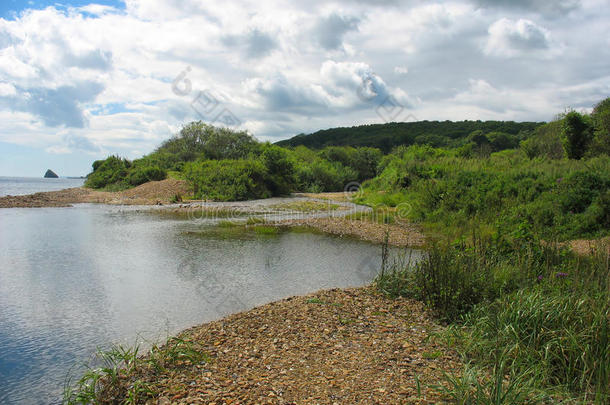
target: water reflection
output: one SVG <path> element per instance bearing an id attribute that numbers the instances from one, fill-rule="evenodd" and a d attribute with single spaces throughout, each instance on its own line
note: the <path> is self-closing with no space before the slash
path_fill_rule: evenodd
<path id="1" fill-rule="evenodd" d="M 265 235 L 228 229 L 224 230 L 189 221 L 165 218 L 109 206 L 82 205 L 75 208 L 15 209 L 0 210 L 0 404 L 53 403 L 59 401 L 65 376 L 70 367 L 87 359 L 96 347 L 117 343 L 133 344 L 138 339 L 159 340 L 184 328 L 287 296 L 306 293 L 325 288 L 363 285 L 370 281 L 379 267 L 379 247 L 362 242 L 306 233 L 285 233 Z"/>

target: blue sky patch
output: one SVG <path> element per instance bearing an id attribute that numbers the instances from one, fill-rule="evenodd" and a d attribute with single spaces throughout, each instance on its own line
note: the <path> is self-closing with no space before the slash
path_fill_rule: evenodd
<path id="1" fill-rule="evenodd" d="M 52 6 L 58 9 L 66 9 L 70 7 L 79 7 L 91 4 L 97 4 L 111 6 L 120 9 L 124 9 L 125 5 L 124 1 L 118 0 L 83 0 L 59 1 L 61 2 L 45 0 L 2 0 L 0 3 L 0 18 L 9 19 L 13 19 L 23 11 L 29 9 L 43 9 Z"/>

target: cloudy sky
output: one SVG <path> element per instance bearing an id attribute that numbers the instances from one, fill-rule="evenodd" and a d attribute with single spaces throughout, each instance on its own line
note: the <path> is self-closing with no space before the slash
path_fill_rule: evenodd
<path id="1" fill-rule="evenodd" d="M 247 130 L 261 140 L 273 141 L 324 128 L 390 121 L 486 119 L 547 121 L 566 108 L 586 109 L 610 94 L 610 11 L 606 0 L 460 0 L 452 1 L 382 0 L 306 1 L 298 0 L 214 1 L 192 0 L 152 0 L 46 1 L 1 0 L 0 9 L 0 176 L 41 176 L 48 167 L 63 175 L 85 175 L 93 160 L 116 153 L 133 159 L 151 151 L 159 142 L 177 132 L 182 124 L 196 119 Z"/>

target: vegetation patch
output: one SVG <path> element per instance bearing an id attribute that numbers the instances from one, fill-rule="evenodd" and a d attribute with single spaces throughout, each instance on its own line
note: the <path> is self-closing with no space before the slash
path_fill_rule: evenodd
<path id="1" fill-rule="evenodd" d="M 341 205 L 328 202 L 328 203 L 313 201 L 296 201 L 292 202 L 273 205 L 269 207 L 272 209 L 284 211 L 309 212 L 337 210 L 345 207 Z"/>
<path id="2" fill-rule="evenodd" d="M 496 239 L 482 239 L 476 236 L 470 241 L 434 246 L 423 260 L 410 267 L 391 266 L 380 274 L 375 283 L 379 290 L 392 297 L 409 297 L 425 302 L 443 320 L 453 325 L 450 334 L 451 344 L 460 348 L 466 362 L 473 361 L 479 366 L 468 368 L 462 376 L 453 376 L 448 381 L 456 398 L 498 395 L 504 399 L 500 403 L 513 403 L 518 398 L 532 400 L 531 393 L 539 392 L 546 398 L 583 400 L 604 403 L 609 399 L 610 354 L 610 275 L 608 250 L 605 246 L 593 256 L 581 257 L 567 250 L 542 244 L 534 239 L 522 240 L 519 245 Z"/>
<path id="3" fill-rule="evenodd" d="M 209 355 L 201 349 L 200 345 L 194 342 L 175 337 L 169 339 L 162 345 L 153 345 L 147 353 L 141 353 L 138 345 L 133 347 L 115 346 L 107 350 L 98 350 L 83 376 L 78 381 L 67 380 L 65 385 L 63 403 L 68 404 L 85 404 L 94 403 L 99 404 L 114 403 L 118 397 L 123 399 L 118 402 L 128 404 L 143 403 L 155 396 L 157 392 L 149 380 L 166 372 L 170 369 L 179 370 L 200 366 L 210 361 Z"/>
<path id="4" fill-rule="evenodd" d="M 263 235 L 275 235 L 279 233 L 280 231 L 278 227 L 272 226 L 257 225 L 252 228 L 256 234 Z"/>

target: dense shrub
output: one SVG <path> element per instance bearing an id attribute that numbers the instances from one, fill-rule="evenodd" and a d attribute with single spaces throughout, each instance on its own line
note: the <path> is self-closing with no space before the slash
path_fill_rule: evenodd
<path id="1" fill-rule="evenodd" d="M 470 224 L 476 222 L 492 226 L 499 232 L 511 232 L 524 224 L 533 232 L 541 237 L 562 239 L 603 235 L 609 231 L 607 218 L 608 206 L 605 192 L 610 186 L 610 158 L 604 157 L 584 161 L 530 160 L 517 151 L 505 151 L 493 154 L 487 159 L 458 157 L 458 154 L 430 148 L 411 147 L 399 150 L 383 159 L 380 165 L 383 170 L 376 178 L 365 183 L 365 196 L 359 201 L 372 205 L 378 204 L 389 195 L 399 197 L 413 207 L 409 215 L 412 220 L 434 225 L 459 232 Z"/>
<path id="2" fill-rule="evenodd" d="M 156 152 L 162 152 L 171 154 L 177 156 L 179 161 L 186 162 L 202 158 L 211 159 L 241 159 L 247 157 L 249 153 L 255 149 L 257 145 L 256 141 L 251 135 L 244 131 L 234 131 L 227 128 L 217 127 L 199 121 L 195 121 L 184 126 L 177 135 L 162 143 Z"/>
<path id="3" fill-rule="evenodd" d="M 262 147 L 262 152 L 260 158 L 266 169 L 266 177 L 265 182 L 272 195 L 284 195 L 288 194 L 294 190 L 296 181 L 295 174 L 295 164 L 289 153 L 286 149 L 276 146 L 267 144 Z"/>
<path id="4" fill-rule="evenodd" d="M 267 174 L 265 167 L 261 162 L 253 160 L 208 160 L 204 161 L 194 162 L 185 164 L 185 176 L 195 187 L 195 197 L 221 201 L 236 201 L 270 197 L 272 194 L 266 186 L 265 181 Z"/>
<path id="5" fill-rule="evenodd" d="M 562 139 L 564 148 L 566 155 L 569 159 L 581 159 L 585 154 L 592 137 L 591 128 L 584 116 L 577 112 L 571 111 L 564 116 L 562 130 Z"/>
<path id="6" fill-rule="evenodd" d="M 354 149 L 351 157 L 349 166 L 356 171 L 358 181 L 362 182 L 363 181 L 375 177 L 377 173 L 377 168 L 383 156 L 383 155 L 380 149 L 368 147 L 361 147 Z"/>
<path id="7" fill-rule="evenodd" d="M 493 368 L 494 377 L 504 381 L 509 374 L 514 389 L 524 390 L 529 397 L 535 389 L 549 389 L 550 395 L 557 395 L 564 389 L 572 394 L 562 393 L 561 397 L 572 396 L 585 402 L 607 403 L 610 397 L 610 275 L 608 251 L 604 247 L 591 257 L 578 257 L 568 251 L 542 244 L 539 240 L 525 238 L 522 245 L 507 244 L 503 238 L 487 239 L 475 238 L 467 243 L 435 245 L 421 261 L 413 266 L 396 265 L 380 274 L 375 282 L 378 289 L 391 296 L 403 296 L 418 299 L 428 304 L 442 320 L 458 323 L 450 337 L 468 359 Z M 455 383 L 449 391 L 453 397 L 468 395 L 460 390 L 468 389 Z M 478 377 L 477 386 L 489 377 L 484 373 Z M 493 380 L 488 390 L 498 389 Z"/>
<path id="8" fill-rule="evenodd" d="M 339 163 L 332 163 L 326 160 L 318 159 L 308 165 L 299 165 L 296 172 L 297 182 L 297 187 L 298 191 L 311 192 L 342 191 L 347 184 L 357 179 L 357 175 L 356 171 Z"/>
<path id="9" fill-rule="evenodd" d="M 541 127 L 536 128 L 533 136 L 521 142 L 521 148 L 529 158 L 544 157 L 552 159 L 561 159 L 564 155 L 564 151 L 561 139 L 561 132 L 563 123 L 561 119 L 559 119 L 540 126 Z"/>
<path id="10" fill-rule="evenodd" d="M 322 149 L 318 155 L 323 159 L 335 164 L 340 164 L 345 167 L 353 170 L 357 174 L 351 181 L 363 181 L 372 178 L 376 175 L 377 167 L 383 155 L 379 149 L 368 147 L 361 147 L 357 148 L 349 147 L 341 147 L 333 146 Z"/>
<path id="11" fill-rule="evenodd" d="M 85 184 L 86 187 L 97 188 L 107 187 L 113 185 L 126 187 L 126 179 L 128 170 L 131 166 L 130 162 L 117 156 L 111 156 L 107 158 L 108 159 L 95 161 L 92 166 L 93 170 L 87 177 Z"/>
<path id="12" fill-rule="evenodd" d="M 162 169 L 157 166 L 135 166 L 129 173 L 127 180 L 132 186 L 136 186 L 150 181 L 155 181 L 164 180 L 167 176 L 167 171 Z"/>
<path id="13" fill-rule="evenodd" d="M 610 155 L 610 97 L 609 97 L 596 104 L 591 115 L 591 120 L 593 125 L 594 135 L 589 151 L 589 155 L 596 156 L 604 154 Z"/>

